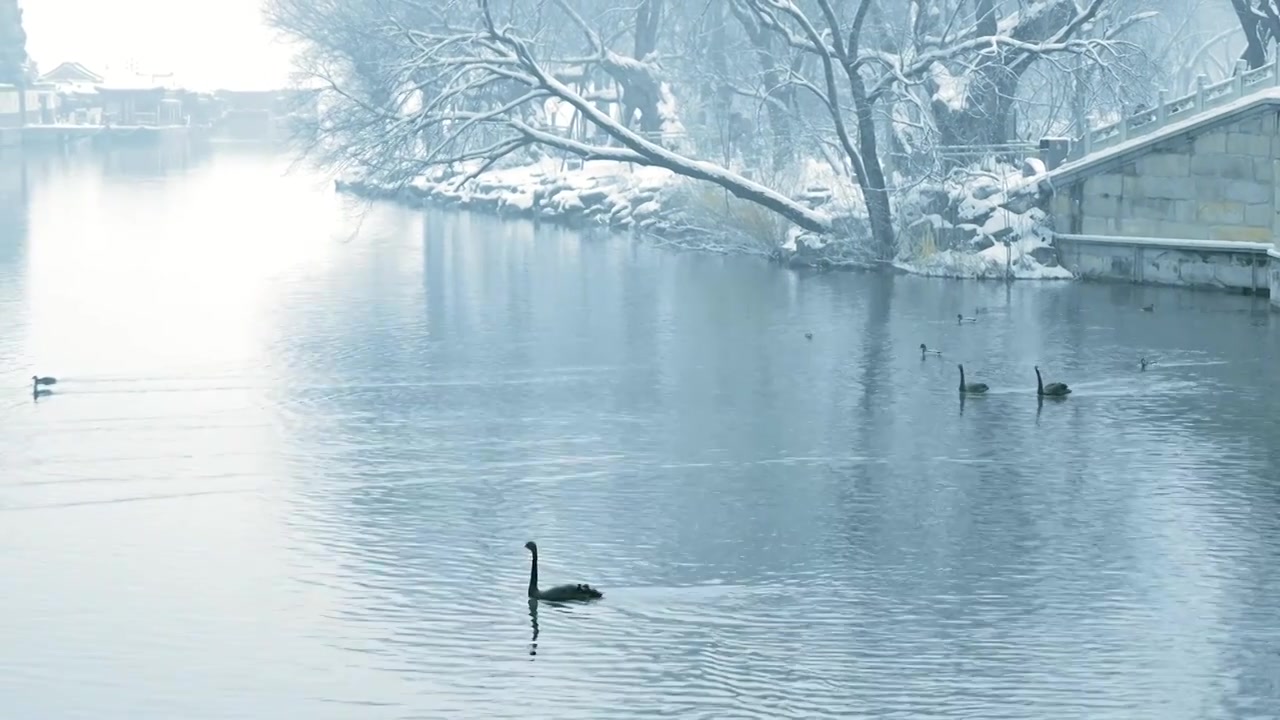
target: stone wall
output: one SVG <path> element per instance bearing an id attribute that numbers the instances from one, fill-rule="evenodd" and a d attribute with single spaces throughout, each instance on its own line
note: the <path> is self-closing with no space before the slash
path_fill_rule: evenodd
<path id="1" fill-rule="evenodd" d="M 1212 289 L 1263 295 L 1268 294 L 1271 287 L 1279 287 L 1280 262 L 1270 260 L 1267 245 L 1195 240 L 1177 240 L 1161 241 L 1137 239 L 1129 241 L 1117 237 L 1099 238 L 1087 236 L 1057 235 L 1056 244 L 1061 264 L 1078 277 L 1085 279 Z"/>
<path id="2" fill-rule="evenodd" d="M 1270 293 L 1270 302 L 1273 310 L 1280 310 L 1280 252 L 1273 250 L 1269 252 L 1269 263 L 1268 270 L 1270 282 L 1270 286 L 1274 291 Z"/>
<path id="3" fill-rule="evenodd" d="M 1274 242 L 1277 234 L 1276 212 L 1279 207 L 1275 182 L 1280 161 L 1280 138 L 1277 134 L 1277 111 L 1272 107 L 1263 107 L 1250 114 L 1221 124 L 1157 143 L 1143 153 L 1078 176 L 1057 188 L 1053 207 L 1058 232 L 1137 237 Z"/>

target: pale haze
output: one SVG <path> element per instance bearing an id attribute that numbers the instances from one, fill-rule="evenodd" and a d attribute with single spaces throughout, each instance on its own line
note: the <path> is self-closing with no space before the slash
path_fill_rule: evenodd
<path id="1" fill-rule="evenodd" d="M 22 3 L 29 52 L 45 71 L 64 61 L 79 61 L 98 73 L 112 75 L 126 70 L 132 62 L 143 73 L 173 73 L 180 84 L 195 89 L 280 87 L 288 83 L 289 49 L 275 42 L 275 35 L 263 22 L 260 0 L 219 0 L 213 3 L 172 0 L 120 0 L 108 3 L 91 0 L 28 0 Z"/>

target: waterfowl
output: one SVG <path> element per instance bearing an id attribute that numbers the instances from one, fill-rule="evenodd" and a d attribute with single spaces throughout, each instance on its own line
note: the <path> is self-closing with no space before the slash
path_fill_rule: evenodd
<path id="1" fill-rule="evenodd" d="M 538 589 L 538 564 L 537 547 L 536 542 L 530 541 L 525 544 L 525 548 L 531 552 L 531 567 L 528 594 L 529 598 L 533 599 L 553 601 L 582 601 L 602 598 L 603 594 L 599 591 L 586 584 L 568 584 L 557 586 L 544 590 Z"/>
<path id="2" fill-rule="evenodd" d="M 966 317 L 961 314 L 957 314 L 957 320 L 958 324 L 967 323 L 976 323 L 978 319 L 971 317 Z"/>
<path id="3" fill-rule="evenodd" d="M 1156 359 L 1140 358 L 1140 364 L 1141 370 L 1145 370 L 1150 366 L 1156 364 Z"/>
<path id="4" fill-rule="evenodd" d="M 57 378 L 46 376 L 43 377 L 32 375 L 33 386 L 48 385 L 53 385 L 57 383 Z"/>
<path id="5" fill-rule="evenodd" d="M 958 364 L 960 376 L 959 391 L 963 393 L 978 394 L 987 392 L 989 388 L 987 384 L 983 383 L 966 383 L 964 369 L 962 364 Z"/>
<path id="6" fill-rule="evenodd" d="M 806 332 L 804 337 L 808 340 L 812 340 L 813 336 L 813 332 Z"/>
<path id="7" fill-rule="evenodd" d="M 941 356 L 943 352 L 936 350 L 929 350 L 923 342 L 920 346 L 922 356 L 928 355 L 937 356 Z"/>
<path id="8" fill-rule="evenodd" d="M 1061 397 L 1070 394 L 1071 390 L 1065 383 L 1055 382 L 1045 385 L 1043 384 L 1040 369 L 1036 365 L 1035 370 L 1037 376 L 1038 396 L 1044 396 Z"/>
<path id="9" fill-rule="evenodd" d="M 1154 312 L 1154 304 L 1147 304 L 1149 305 L 1142 306 L 1141 310 L 1144 312 Z"/>

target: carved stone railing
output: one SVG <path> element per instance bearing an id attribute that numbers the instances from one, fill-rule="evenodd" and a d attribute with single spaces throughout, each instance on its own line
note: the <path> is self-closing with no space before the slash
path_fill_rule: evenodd
<path id="1" fill-rule="evenodd" d="M 1146 109 L 1115 122 L 1086 130 L 1072 148 L 1068 159 L 1074 160 L 1090 153 L 1120 144 L 1155 132 L 1170 124 L 1184 121 L 1204 112 L 1233 102 L 1265 89 L 1280 87 L 1280 52 L 1273 62 L 1249 71 L 1243 60 L 1237 62 L 1234 74 L 1225 80 L 1210 84 L 1206 75 L 1198 75 L 1195 91 L 1187 95 L 1169 100 L 1165 90 L 1160 90 L 1155 107 Z"/>

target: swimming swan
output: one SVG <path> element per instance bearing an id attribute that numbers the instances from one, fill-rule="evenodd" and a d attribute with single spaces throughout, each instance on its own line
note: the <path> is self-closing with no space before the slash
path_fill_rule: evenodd
<path id="1" fill-rule="evenodd" d="M 989 388 L 987 384 L 983 383 L 966 383 L 964 369 L 962 364 L 958 364 L 960 375 L 959 391 L 963 393 L 978 394 L 987 392 Z"/>
<path id="2" fill-rule="evenodd" d="M 552 601 L 577 601 L 598 599 L 603 597 L 602 593 L 586 584 L 569 584 L 557 586 L 544 590 L 538 589 L 538 565 L 537 546 L 535 542 L 530 541 L 525 544 L 525 548 L 531 552 L 531 567 L 528 594 L 529 598 Z"/>
<path id="3" fill-rule="evenodd" d="M 1043 384 L 1040 369 L 1036 365 L 1035 370 L 1037 376 L 1038 396 L 1047 396 L 1060 397 L 1065 396 L 1071 393 L 1070 389 L 1066 384 L 1058 382 L 1054 382 L 1047 385 Z"/>

